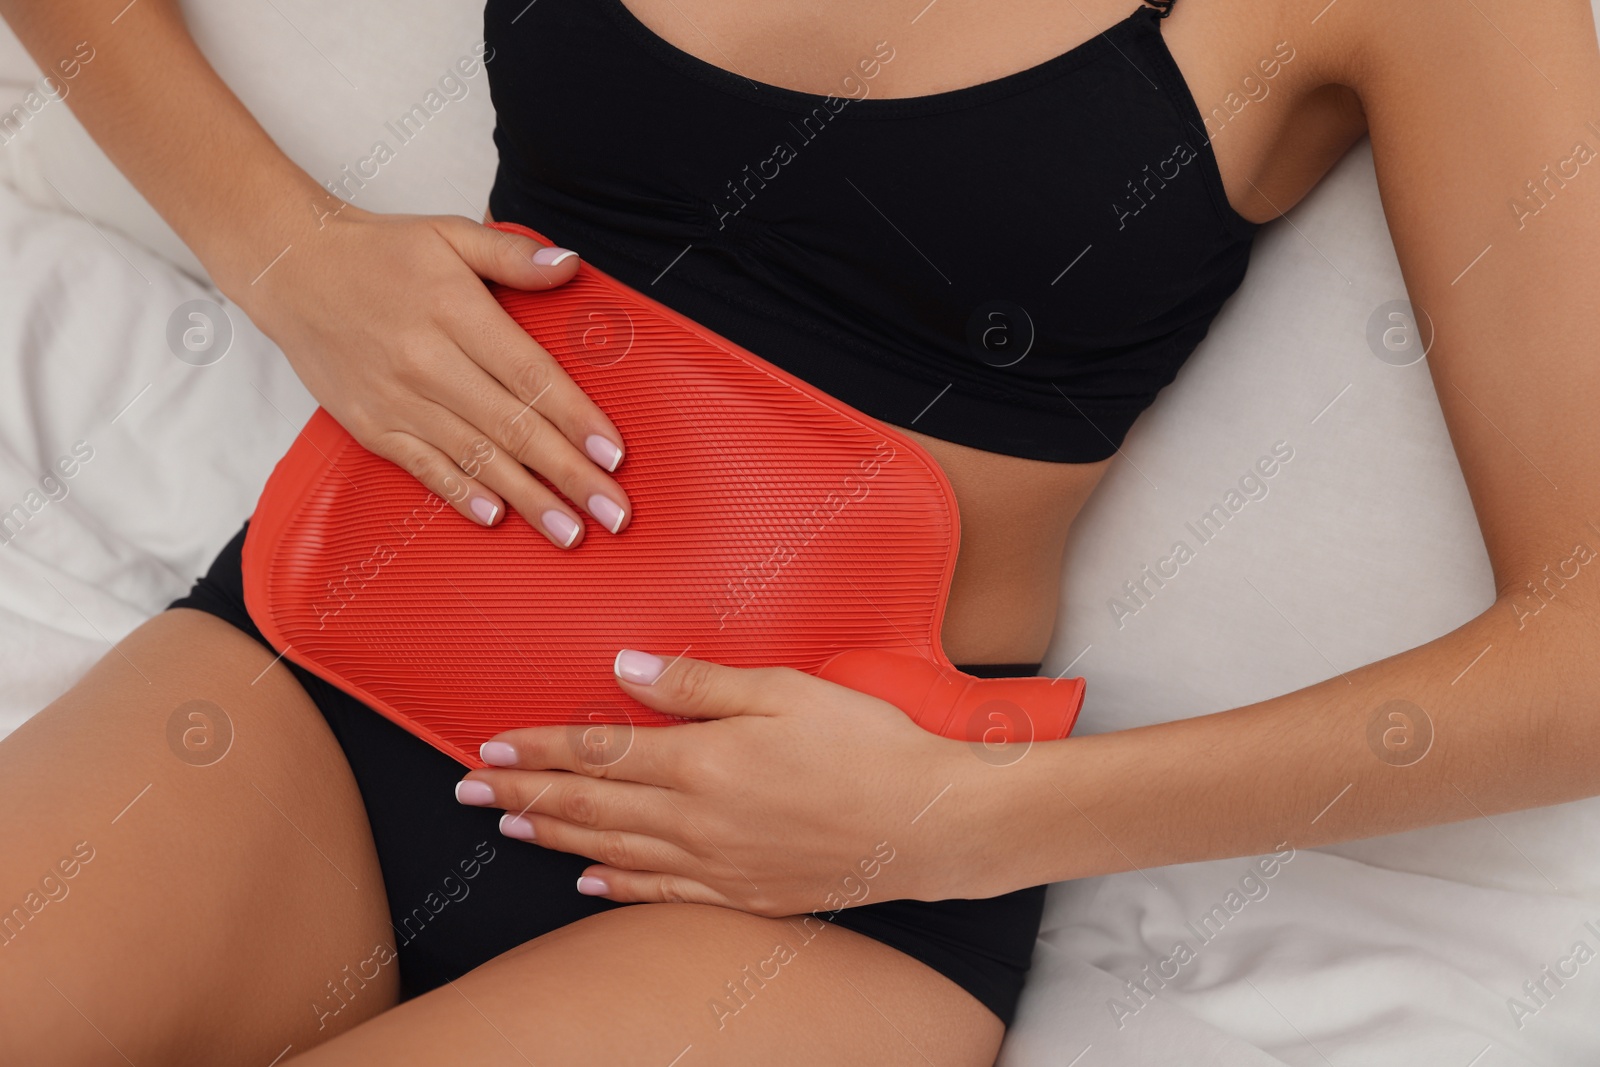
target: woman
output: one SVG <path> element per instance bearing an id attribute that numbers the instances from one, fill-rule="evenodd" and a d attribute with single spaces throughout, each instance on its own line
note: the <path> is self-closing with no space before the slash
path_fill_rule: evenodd
<path id="1" fill-rule="evenodd" d="M 1525 633 L 1510 597 L 1583 534 L 1600 484 L 1600 434 L 1590 416 L 1600 191 L 1539 169 L 1572 158 L 1600 89 L 1592 16 L 1585 0 L 1539 7 L 1345 0 L 1301 12 L 1244 0 L 1082 3 L 737 5 L 724 0 L 492 0 L 485 28 L 502 163 L 490 209 L 575 245 L 599 266 L 917 438 L 950 474 L 965 534 L 942 641 L 968 670 L 1030 671 L 1048 644 L 1067 529 L 1140 409 L 1168 382 L 1242 275 L 1253 229 L 1294 204 L 1367 131 L 1410 292 L 1439 328 L 1431 365 L 1505 598 L 1480 618 L 1418 649 L 1251 707 L 1139 730 L 1037 745 L 1021 760 L 982 761 L 879 702 L 791 671 L 738 671 L 657 649 L 619 654 L 618 685 L 652 707 L 716 721 L 638 736 L 624 761 L 587 761 L 556 731 L 514 731 L 485 746 L 491 769 L 469 773 L 255 641 L 237 599 L 238 538 L 191 594 L 126 638 L 71 690 L 0 744 L 7 901 L 38 883 L 71 888 L 5 928 L 1 1043 L 15 1062 L 992 1063 L 1020 988 L 1046 882 L 1155 865 L 1310 846 L 1593 795 L 1600 728 L 1576 707 L 1594 692 L 1596 592 L 1572 582 Z M 618 481 L 633 447 L 489 298 L 477 276 L 531 289 L 570 279 L 576 257 L 454 217 L 380 216 L 337 202 L 280 153 L 195 51 L 171 0 L 4 0 L 0 8 L 43 67 L 91 31 L 113 25 L 70 97 L 82 121 L 242 308 L 280 344 L 310 390 L 357 438 L 486 526 L 514 510 L 571 552 L 591 536 L 626 536 L 631 506 Z M 1399 771 L 1368 747 L 1371 712 L 1398 696 L 1426 707 L 1438 732 L 1430 756 Z M 192 703 L 223 709 L 235 733 L 225 757 L 202 768 L 173 757 L 168 724 Z M 1543 180 L 1540 218 L 1504 204 Z"/>

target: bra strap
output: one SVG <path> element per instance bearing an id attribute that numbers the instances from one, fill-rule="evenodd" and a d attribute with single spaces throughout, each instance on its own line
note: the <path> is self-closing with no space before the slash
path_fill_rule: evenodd
<path id="1" fill-rule="evenodd" d="M 1171 12 L 1172 5 L 1176 0 L 1143 0 L 1149 6 L 1156 9 L 1159 13 L 1158 17 L 1165 19 Z"/>

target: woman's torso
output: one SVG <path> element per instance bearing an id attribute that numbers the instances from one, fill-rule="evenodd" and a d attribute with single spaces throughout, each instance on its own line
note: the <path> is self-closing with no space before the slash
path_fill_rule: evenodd
<path id="1" fill-rule="evenodd" d="M 1053 0 L 921 0 L 863 3 L 838 0 L 775 0 L 752 6 L 733 0 L 558 0 L 562 3 L 626 4 L 617 15 L 654 35 L 649 43 L 760 83 L 804 93 L 856 96 L 856 90 L 839 88 L 842 80 L 891 41 L 892 61 L 873 64 L 866 100 L 924 97 L 1005 78 L 1067 53 L 1123 19 L 1137 6 L 1132 0 L 1085 0 L 1064 6 Z M 1302 19 L 1294 28 L 1258 0 L 1177 0 L 1159 31 L 1205 122 L 1226 202 L 1219 214 L 1262 223 L 1296 203 L 1365 129 L 1354 94 L 1323 79 Z M 943 632 L 944 648 L 954 663 L 1034 662 L 1046 651 L 1058 607 L 1063 550 L 1071 522 L 1116 455 L 1092 462 L 1056 462 L 986 451 L 917 431 L 916 418 L 888 418 L 925 447 L 947 472 L 959 504 L 963 537 Z M 1006 198 L 1006 169 L 1027 167 L 1035 153 L 1012 139 L 969 147 L 996 157 L 995 179 L 987 189 L 951 190 L 950 209 L 959 212 L 966 197 Z M 581 107 L 585 86 L 572 85 L 572 98 L 525 102 L 522 107 Z M 744 201 L 725 200 L 718 211 L 731 215 Z M 1062 216 L 1091 209 L 1065 202 Z"/>

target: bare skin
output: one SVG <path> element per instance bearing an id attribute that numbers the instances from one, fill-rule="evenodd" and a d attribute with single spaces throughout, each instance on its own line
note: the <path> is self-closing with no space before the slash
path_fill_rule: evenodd
<path id="1" fill-rule="evenodd" d="M 329 981 L 389 938 L 387 907 L 363 805 L 338 746 L 301 686 L 261 647 L 213 617 L 178 609 L 141 625 L 70 691 L 0 744 L 0 889 L 9 908 L 81 840 L 94 846 L 65 899 L 48 905 L 0 950 L 0 1056 L 9 1062 L 114 1063 L 440 1063 L 752 1063 L 991 1064 L 1004 1034 L 997 1018 L 950 980 L 895 950 L 845 929 L 829 928 L 751 1009 L 717 1031 L 704 1007 L 708 995 L 793 932 L 787 921 L 694 904 L 644 904 L 608 912 L 555 931 L 485 964 L 457 982 L 399 1006 L 393 965 L 321 1029 L 307 1005 Z M 1063 52 L 1127 15 L 1134 0 L 944 5 L 905 29 L 924 4 L 774 3 L 754 7 L 725 0 L 629 0 L 639 18 L 675 46 L 765 82 L 824 93 L 870 42 L 891 34 L 906 46 L 877 86 L 877 96 L 914 96 L 989 80 Z M 1111 463 L 1053 464 L 993 455 L 912 433 L 945 468 L 958 495 L 964 537 L 943 639 L 955 662 L 1032 662 L 1046 650 L 1057 606 L 1062 549 L 1073 518 Z M 1309 47 L 1252 116 L 1215 144 L 1228 197 L 1245 216 L 1266 221 L 1297 202 L 1365 129 L 1353 92 L 1323 76 Z M 1162 29 L 1204 112 L 1284 36 L 1252 0 L 1183 0 Z M 207 768 L 176 759 L 166 732 L 175 709 L 198 698 L 225 708 L 236 733 L 226 758 Z M 1331 29 L 1322 48 L 1340 47 Z"/>

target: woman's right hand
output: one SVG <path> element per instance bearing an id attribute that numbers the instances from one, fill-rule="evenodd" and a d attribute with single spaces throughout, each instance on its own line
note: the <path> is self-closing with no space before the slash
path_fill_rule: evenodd
<path id="1" fill-rule="evenodd" d="M 250 284 L 228 294 L 281 349 L 312 395 L 362 446 L 402 467 L 470 519 L 488 527 L 501 519 L 508 503 L 560 548 L 575 547 L 583 537 L 580 509 L 615 534 L 632 518 L 627 497 L 609 474 L 621 463 L 623 442 L 616 428 L 548 353 L 506 314 L 479 276 L 528 291 L 566 283 L 577 271 L 578 255 L 457 216 L 380 214 L 345 205 Z"/>

